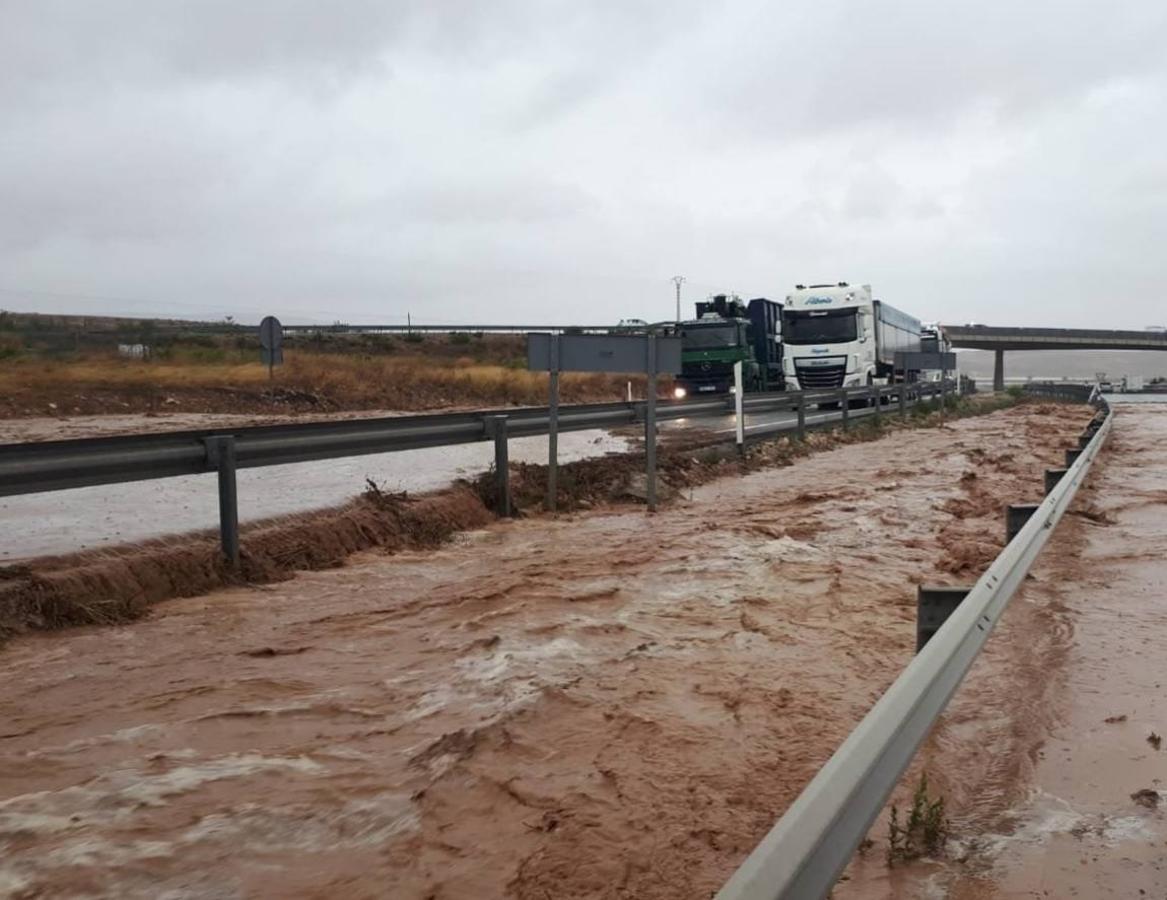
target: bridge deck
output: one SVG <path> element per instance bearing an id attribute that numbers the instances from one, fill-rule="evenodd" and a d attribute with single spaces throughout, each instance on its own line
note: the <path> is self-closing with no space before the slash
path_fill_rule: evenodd
<path id="1" fill-rule="evenodd" d="M 1167 350 L 1167 333 L 1147 331 L 1084 329 L 1035 328 L 980 326 L 950 326 L 944 325 L 943 329 L 954 347 L 994 350 L 1099 349 Z"/>

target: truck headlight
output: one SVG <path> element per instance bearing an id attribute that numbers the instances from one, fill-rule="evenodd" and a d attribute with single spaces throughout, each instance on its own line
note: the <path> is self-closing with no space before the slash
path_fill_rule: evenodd
<path id="1" fill-rule="evenodd" d="M 673 392 L 675 398 L 679 400 L 680 399 L 684 399 L 687 395 L 687 391 L 684 387 L 676 386 Z"/>

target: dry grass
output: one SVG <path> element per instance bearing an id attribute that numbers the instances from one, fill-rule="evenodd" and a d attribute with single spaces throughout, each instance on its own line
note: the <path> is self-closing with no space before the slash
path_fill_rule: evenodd
<path id="1" fill-rule="evenodd" d="M 0 397 L 7 397 L 8 415 L 43 413 L 48 404 L 67 412 L 92 412 L 152 409 L 163 403 L 177 404 L 182 410 L 203 412 L 270 411 L 274 399 L 292 408 L 345 410 L 381 408 L 411 410 L 480 405 L 546 405 L 548 376 L 511 365 L 480 361 L 468 356 L 454 358 L 419 354 L 400 355 L 346 354 L 297 348 L 286 351 L 284 364 L 270 381 L 267 367 L 238 351 L 176 354 L 164 360 L 137 361 L 96 354 L 57 360 L 26 358 L 8 360 L 0 370 Z M 563 402 L 615 401 L 625 397 L 627 378 L 613 375 L 568 373 L 560 381 Z M 638 396 L 643 394 L 643 379 L 634 379 Z"/>

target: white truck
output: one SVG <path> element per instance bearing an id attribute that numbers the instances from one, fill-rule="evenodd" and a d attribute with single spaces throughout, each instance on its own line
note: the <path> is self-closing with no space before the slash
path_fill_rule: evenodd
<path id="1" fill-rule="evenodd" d="M 950 342 L 947 337 L 937 323 L 925 323 L 921 330 L 921 350 L 926 353 L 946 354 L 952 350 Z M 945 375 L 954 376 L 953 372 L 944 373 L 939 369 L 921 369 L 917 377 L 919 381 L 940 382 Z"/>
<path id="2" fill-rule="evenodd" d="M 919 352 L 921 348 L 921 322 L 873 297 L 870 285 L 852 286 L 845 282 L 826 285 L 796 286 L 795 291 L 787 296 L 783 313 L 783 334 L 786 382 L 789 389 L 827 389 L 916 380 L 918 372 L 896 372 L 894 355 L 899 352 Z"/>

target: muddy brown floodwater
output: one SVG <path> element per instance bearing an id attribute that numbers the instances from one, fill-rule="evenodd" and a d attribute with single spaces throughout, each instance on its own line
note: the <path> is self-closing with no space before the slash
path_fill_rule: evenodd
<path id="1" fill-rule="evenodd" d="M 916 761 L 913 773 L 926 769 L 948 799 L 953 835 L 944 858 L 889 870 L 876 849 L 855 864 L 835 895 L 839 900 L 948 897 L 957 900 L 1013 898 L 1167 897 L 1167 750 L 1158 739 L 1167 731 L 1167 512 L 1167 401 L 1144 403 L 1116 398 L 1114 431 L 1069 514 L 1062 522 Z M 886 835 L 886 813 L 872 836 Z"/>
<path id="2" fill-rule="evenodd" d="M 708 484 L 654 517 L 628 511 L 499 523 L 435 552 L 360 556 L 344 569 L 306 574 L 274 587 L 234 589 L 160 605 L 149 619 L 133 624 L 19 638 L 0 651 L 0 895 L 158 897 L 634 898 L 707 897 L 721 884 L 911 657 L 916 583 L 972 580 L 1001 547 L 1002 504 L 1040 497 L 1042 468 L 1056 463 L 1091 413 L 1082 407 L 1024 406 L 936 429 L 905 431 L 801 459 L 793 465 Z M 952 722 L 946 740 L 982 735 L 987 757 L 966 777 L 1005 792 L 1018 774 L 1008 761 L 1025 708 L 996 704 L 987 736 L 981 723 Z M 1030 679 L 1046 648 L 1004 640 L 991 663 L 1011 678 Z"/>

